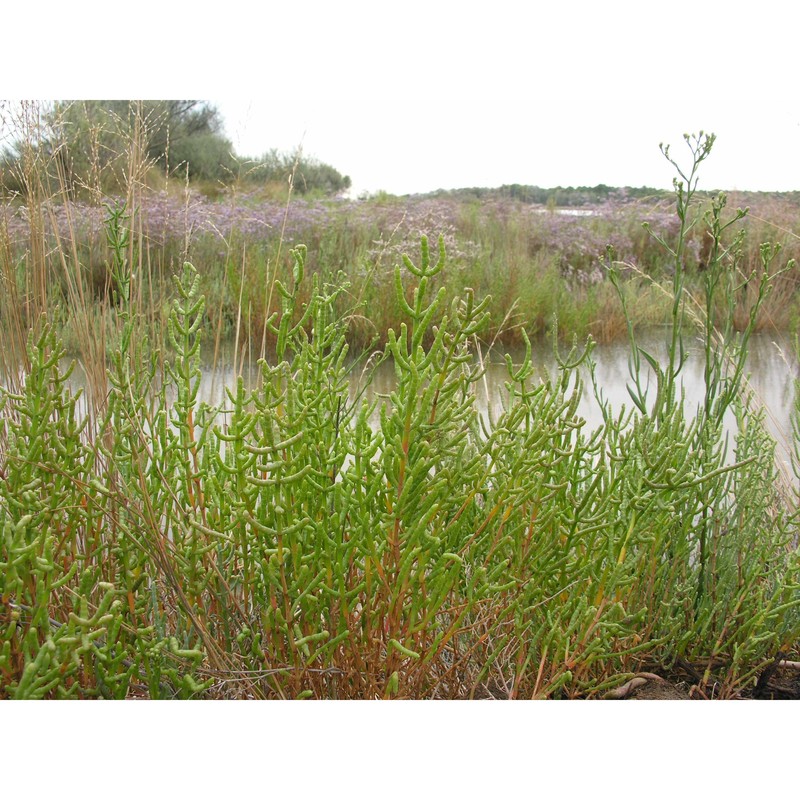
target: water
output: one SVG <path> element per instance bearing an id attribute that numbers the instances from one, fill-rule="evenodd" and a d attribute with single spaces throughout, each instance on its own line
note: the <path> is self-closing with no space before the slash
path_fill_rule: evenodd
<path id="1" fill-rule="evenodd" d="M 747 367 L 749 385 L 766 410 L 768 427 L 778 446 L 777 459 L 788 471 L 792 436 L 791 417 L 798 368 L 787 340 L 775 334 L 757 334 L 751 338 Z M 593 352 L 598 382 L 604 396 L 615 411 L 634 407 L 626 388 L 630 380 L 628 365 L 630 351 L 627 341 L 596 346 Z M 489 418 L 496 418 L 502 411 L 508 375 L 504 360 L 499 355 L 488 359 L 485 377 L 476 387 L 476 401 L 479 411 Z M 216 367 L 205 366 L 197 399 L 212 405 L 229 406 L 224 387 L 235 388 L 236 376 L 230 359 L 221 361 Z M 686 343 L 689 357 L 682 373 L 682 384 L 685 394 L 688 414 L 702 402 L 704 392 L 701 344 L 687 336 Z M 587 368 L 581 368 L 584 383 L 578 411 L 586 420 L 588 428 L 597 427 L 603 420 L 591 385 Z M 395 375 L 392 363 L 384 363 L 378 367 L 365 393 L 367 400 L 377 395 L 388 398 L 395 386 Z M 533 380 L 556 374 L 557 366 L 551 344 L 540 340 L 534 344 L 532 356 L 536 370 Z M 664 332 L 642 336 L 640 344 L 663 363 L 667 352 Z M 72 391 L 85 385 L 85 378 L 77 368 L 70 381 Z M 246 370 L 245 380 L 254 386 L 258 376 L 257 368 Z M 522 352 L 510 352 L 516 363 L 522 359 Z M 730 433 L 735 429 L 732 417 L 727 423 Z M 357 389 L 355 381 L 351 386 L 351 398 Z"/>
<path id="2" fill-rule="evenodd" d="M 775 334 L 756 334 L 751 338 L 746 373 L 751 390 L 767 411 L 767 425 L 778 446 L 777 459 L 788 467 L 791 442 L 791 416 L 794 399 L 794 382 L 800 373 L 787 339 Z M 630 350 L 627 340 L 616 343 L 596 345 L 593 351 L 598 383 L 604 396 L 615 411 L 634 407 L 626 387 L 630 382 L 628 363 Z M 500 354 L 488 360 L 485 379 L 476 385 L 476 399 L 479 411 L 490 418 L 496 418 L 502 411 L 508 372 Z M 700 341 L 687 336 L 685 343 L 689 357 L 682 373 L 681 383 L 685 393 L 687 414 L 691 413 L 703 401 L 704 393 L 702 347 Z M 199 397 L 209 403 L 221 404 L 226 402 L 224 386 L 234 387 L 236 378 L 231 366 L 225 365 L 204 371 Z M 588 428 L 597 427 L 603 420 L 589 378 L 588 367 L 580 370 L 584 382 L 578 413 L 586 419 Z M 536 371 L 534 379 L 555 375 L 558 369 L 551 342 L 538 341 L 533 344 L 532 356 Z M 365 392 L 366 399 L 372 399 L 376 394 L 387 398 L 395 386 L 394 366 L 388 362 L 379 366 Z M 664 332 L 652 332 L 641 337 L 639 344 L 664 364 L 667 350 Z M 517 364 L 523 358 L 523 352 L 511 350 L 510 354 Z M 732 417 L 727 423 L 730 433 L 735 429 Z M 355 383 L 351 388 L 351 397 L 357 391 Z M 254 370 L 248 378 L 256 380 Z M 562 358 L 567 353 L 562 345 Z M 643 369 L 648 369 L 643 359 Z"/>

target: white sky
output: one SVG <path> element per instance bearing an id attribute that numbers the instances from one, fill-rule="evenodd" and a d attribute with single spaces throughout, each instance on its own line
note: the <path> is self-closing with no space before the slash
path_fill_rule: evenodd
<path id="1" fill-rule="evenodd" d="M 76 4 L 63 4 L 37 20 L 38 45 L 32 61 L 29 39 L 5 37 L 6 58 L 21 68 L 4 75 L 10 98 L 193 97 L 214 101 L 226 120 L 226 131 L 239 154 L 257 156 L 269 149 L 291 150 L 302 143 L 305 153 L 329 163 L 353 179 L 354 193 L 382 190 L 399 193 L 502 184 L 671 186 L 673 171 L 658 151 L 659 142 L 672 143 L 672 154 L 684 158 L 683 132 L 715 131 L 718 142 L 700 177 L 702 188 L 800 190 L 797 22 L 800 16 L 790 3 L 767 0 L 753 4 L 694 0 L 545 3 L 498 0 L 490 3 L 368 2 L 245 3 L 232 0 L 209 12 L 169 10 L 164 3 L 139 2 L 136 17 L 118 12 L 119 34 L 102 34 L 74 21 Z M 97 10 L 85 19 L 108 20 L 107 3 L 83 3 Z M 77 29 L 74 39 L 65 35 L 64 25 Z M 26 11 L 4 12 L 4 16 L 26 16 Z"/>

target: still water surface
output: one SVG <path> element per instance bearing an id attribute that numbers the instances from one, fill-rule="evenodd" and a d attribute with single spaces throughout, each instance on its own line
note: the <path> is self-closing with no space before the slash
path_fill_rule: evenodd
<path id="1" fill-rule="evenodd" d="M 751 339 L 747 367 L 749 382 L 755 395 L 767 410 L 767 424 L 778 445 L 776 457 L 790 475 L 788 467 L 791 442 L 791 419 L 798 368 L 788 341 L 783 337 L 773 334 L 758 334 Z M 626 387 L 630 381 L 628 366 L 630 349 L 626 341 L 596 346 L 593 352 L 598 383 L 604 396 L 616 412 L 633 406 Z M 487 359 L 486 377 L 475 386 L 478 411 L 490 418 L 496 418 L 502 411 L 508 374 L 502 356 Z M 222 408 L 230 406 L 224 388 L 235 389 L 236 375 L 231 359 L 219 359 L 216 366 L 207 365 L 203 370 L 197 399 Z M 691 413 L 702 400 L 704 392 L 701 344 L 687 337 L 688 360 L 682 372 L 682 385 L 685 393 L 687 414 Z M 585 418 L 589 429 L 601 424 L 602 419 L 589 377 L 588 368 L 584 367 L 579 371 L 584 382 L 578 413 Z M 388 397 L 395 387 L 394 365 L 387 362 L 377 368 L 365 393 L 367 400 L 377 395 Z M 532 355 L 536 371 L 534 379 L 555 375 L 558 368 L 550 342 L 534 342 Z M 664 333 L 651 333 L 642 337 L 639 344 L 663 362 L 667 353 Z M 76 369 L 70 381 L 73 392 L 85 383 L 81 371 Z M 258 368 L 245 370 L 245 383 L 254 386 L 258 377 Z M 356 394 L 358 370 L 350 387 L 351 397 Z M 511 351 L 516 364 L 521 360 L 523 353 Z M 732 417 L 727 426 L 731 433 L 736 429 Z"/>
<path id="2" fill-rule="evenodd" d="M 791 418 L 798 367 L 787 338 L 772 334 L 757 334 L 750 340 L 747 373 L 752 390 L 766 409 L 768 427 L 778 444 L 778 461 L 788 462 L 791 437 Z M 634 406 L 626 388 L 630 380 L 628 363 L 630 351 L 627 341 L 598 345 L 593 350 L 597 380 L 604 396 L 615 411 Z M 508 373 L 502 356 L 488 360 L 485 378 L 476 385 L 476 399 L 480 412 L 495 419 L 502 411 Z M 687 415 L 701 403 L 704 395 L 702 350 L 700 343 L 687 336 L 685 342 L 689 356 L 682 373 L 682 384 L 685 392 Z M 224 405 L 228 402 L 223 388 L 235 386 L 236 375 L 232 366 L 219 365 L 204 370 L 198 398 L 211 404 Z M 589 377 L 588 367 L 580 370 L 584 383 L 578 413 L 586 419 L 589 428 L 599 425 L 602 419 Z M 533 360 L 537 370 L 534 379 L 554 375 L 558 369 L 551 342 L 539 341 L 533 344 Z M 369 399 L 376 394 L 387 397 L 395 388 L 395 374 L 393 364 L 387 362 L 378 367 L 364 395 Z M 664 363 L 667 352 L 664 333 L 652 332 L 641 337 L 640 345 Z M 515 362 L 519 362 L 524 353 L 512 351 Z M 351 388 L 351 396 L 357 391 L 355 381 Z M 730 420 L 727 428 L 732 431 L 735 424 Z M 254 370 L 248 377 L 252 380 L 256 378 Z M 642 359 L 643 370 L 649 369 Z M 562 357 L 566 355 L 562 346 Z"/>

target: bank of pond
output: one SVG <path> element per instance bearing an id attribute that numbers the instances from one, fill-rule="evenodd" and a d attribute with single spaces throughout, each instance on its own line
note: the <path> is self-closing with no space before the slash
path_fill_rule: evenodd
<path id="1" fill-rule="evenodd" d="M 487 306 L 467 294 L 423 348 L 427 299 L 418 291 L 410 319 L 380 357 L 353 359 L 329 295 L 315 294 L 305 325 L 295 325 L 289 291 L 284 317 L 275 321 L 277 351 L 245 374 L 224 377 L 224 370 L 202 369 L 195 273 L 186 265 L 170 324 L 174 351 L 164 371 L 126 332 L 108 370 L 105 395 L 90 387 L 82 399 L 56 336 L 46 326 L 30 346 L 28 368 L 18 388 L 3 391 L 0 521 L 3 531 L 1 688 L 5 697 L 232 697 L 329 698 L 606 697 L 639 675 L 694 665 L 698 691 L 731 698 L 752 691 L 770 664 L 796 658 L 800 611 L 796 484 L 790 478 L 794 438 L 790 432 L 780 455 L 759 395 L 767 392 L 790 421 L 794 406 L 794 363 L 768 339 L 749 340 L 751 384 L 736 372 L 734 351 L 706 351 L 671 365 L 668 330 L 636 345 L 653 363 L 614 351 L 574 349 L 545 365 L 531 347 L 502 359 L 473 347 Z"/>

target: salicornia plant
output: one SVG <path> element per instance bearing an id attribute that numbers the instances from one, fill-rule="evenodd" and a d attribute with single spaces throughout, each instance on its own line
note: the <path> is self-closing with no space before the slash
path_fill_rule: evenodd
<path id="1" fill-rule="evenodd" d="M 116 292 L 118 345 L 109 359 L 107 396 L 92 415 L 83 414 L 62 364 L 63 348 L 49 326 L 32 339 L 20 391 L 0 389 L 0 692 L 3 697 L 205 697 L 320 698 L 601 697 L 644 669 L 690 668 L 701 691 L 718 682 L 729 695 L 745 690 L 774 660 L 796 652 L 800 620 L 796 499 L 780 491 L 771 440 L 745 384 L 744 357 L 758 308 L 769 294 L 775 249 L 764 246 L 759 274 L 744 274 L 738 256 L 742 244 L 717 197 L 705 220 L 709 244 L 700 300 L 689 295 L 687 250 L 700 225 L 695 202 L 698 170 L 714 138 L 689 137 L 692 165 L 677 183 L 677 238 L 657 234 L 673 265 L 665 363 L 638 347 L 633 317 L 629 316 L 633 408 L 612 410 L 595 386 L 604 422 L 592 431 L 579 413 L 585 365 L 593 376 L 592 347 L 561 360 L 555 375 L 537 375 L 526 331 L 521 362 L 507 356 L 502 412 L 487 420 L 474 401 L 485 363 L 473 348 L 490 323 L 491 300 L 468 288 L 449 300 L 442 280 L 449 268 L 444 237 L 433 250 L 422 236 L 418 257 L 403 256 L 388 284 L 401 323 L 388 331 L 384 349 L 366 362 L 393 364 L 394 385 L 387 395 L 366 395 L 355 376 L 361 362 L 349 353 L 350 325 L 375 297 L 312 263 L 304 246 L 292 248 L 287 275 L 273 283 L 278 307 L 263 309 L 273 348 L 260 359 L 253 384 L 239 374 L 218 406 L 199 401 L 206 297 L 197 270 L 187 262 L 176 277 L 163 357 L 143 335 L 123 209 L 110 210 L 106 223 Z M 680 386 L 688 318 L 698 320 L 706 367 L 704 401 L 696 410 L 686 406 Z M 730 319 L 737 294 L 755 283 L 759 287 L 742 331 Z M 730 440 L 722 423 L 728 414 L 738 423 Z M 655 374 L 655 396 L 647 392 L 646 367 Z"/>

